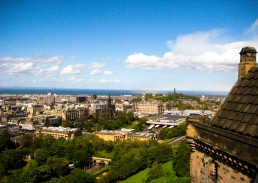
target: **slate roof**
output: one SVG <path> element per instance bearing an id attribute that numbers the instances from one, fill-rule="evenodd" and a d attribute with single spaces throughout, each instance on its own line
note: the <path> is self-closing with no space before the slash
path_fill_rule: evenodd
<path id="1" fill-rule="evenodd" d="M 231 131 L 256 138 L 258 138 L 258 67 L 252 67 L 249 71 L 247 75 L 238 81 L 232 89 L 223 105 L 216 115 L 212 121 L 212 125 L 221 128 Z"/>

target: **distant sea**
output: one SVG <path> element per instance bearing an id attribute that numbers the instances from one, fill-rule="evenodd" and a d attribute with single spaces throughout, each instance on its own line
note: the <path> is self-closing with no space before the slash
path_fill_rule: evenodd
<path id="1" fill-rule="evenodd" d="M 27 88 L 11 87 L 3 88 L 5 87 L 0 87 L 0 94 L 17 94 L 15 95 L 22 94 L 46 94 L 50 93 L 60 95 L 90 95 L 94 94 L 99 95 L 109 95 L 114 96 L 129 95 L 136 96 L 141 95 L 143 91 L 146 93 L 150 93 L 163 94 L 173 93 L 173 91 L 168 91 L 146 90 L 121 90 L 101 89 L 68 89 L 48 88 Z M 212 96 L 216 97 L 217 96 L 225 96 L 229 93 L 227 92 L 222 92 L 202 91 L 177 91 L 177 93 L 182 93 L 188 95 L 197 96 L 201 96 L 203 95 L 208 96 Z"/>

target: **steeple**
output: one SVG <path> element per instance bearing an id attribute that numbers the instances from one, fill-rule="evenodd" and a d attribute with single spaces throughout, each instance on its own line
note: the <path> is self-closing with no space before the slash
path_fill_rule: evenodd
<path id="1" fill-rule="evenodd" d="M 238 79 L 240 79 L 246 75 L 252 66 L 257 66 L 256 59 L 256 54 L 257 52 L 255 48 L 253 47 L 248 46 L 243 48 L 242 47 L 240 54 L 240 60 L 238 72 Z"/>
<path id="2" fill-rule="evenodd" d="M 109 92 L 108 105 L 109 109 L 111 106 L 111 96 Z"/>
<path id="3" fill-rule="evenodd" d="M 114 119 L 114 105 L 112 105 L 112 101 L 110 93 L 109 94 L 109 95 L 107 103 L 108 106 L 107 107 L 108 112 L 109 116 L 109 119 L 112 120 Z"/>

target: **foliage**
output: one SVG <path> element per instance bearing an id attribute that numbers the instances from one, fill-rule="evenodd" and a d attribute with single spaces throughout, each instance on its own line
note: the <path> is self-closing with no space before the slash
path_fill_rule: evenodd
<path id="1" fill-rule="evenodd" d="M 163 163 L 171 160 L 173 156 L 173 152 L 171 146 L 167 144 L 157 144 L 159 145 L 155 146 L 149 148 L 150 156 L 151 157 L 153 161 L 160 163 Z"/>
<path id="2" fill-rule="evenodd" d="M 131 101 L 131 103 L 138 103 L 142 101 L 141 97 L 135 97 L 137 98 L 133 98 Z"/>
<path id="3" fill-rule="evenodd" d="M 163 140 L 166 139 L 168 139 L 176 137 L 182 136 L 186 134 L 186 123 L 182 123 L 177 126 L 171 129 L 169 128 L 162 129 L 159 134 L 159 138 Z"/>
<path id="4" fill-rule="evenodd" d="M 111 170 L 108 175 L 108 180 L 112 182 L 115 181 L 119 180 L 123 180 L 125 179 L 131 175 L 139 171 L 144 169 L 148 166 L 150 166 L 150 160 L 148 160 L 148 153 L 146 148 L 139 148 L 135 149 L 132 149 L 127 153 L 121 157 L 121 159 L 116 162 L 113 166 Z"/>
<path id="5" fill-rule="evenodd" d="M 154 164 L 154 165 L 149 171 L 147 175 L 147 180 L 145 181 L 149 182 L 154 179 L 160 178 L 160 177 L 164 176 L 164 172 L 163 168 L 161 164 Z"/>
<path id="6" fill-rule="evenodd" d="M 7 172 L 3 163 L 1 161 L 0 163 L 0 177 L 3 176 L 4 176 L 8 173 Z"/>
<path id="7" fill-rule="evenodd" d="M 49 157 L 47 161 L 47 166 L 48 164 L 51 168 L 54 174 L 59 177 L 64 175 L 68 174 L 69 170 L 68 169 L 68 163 L 65 159 L 61 158 L 53 157 Z"/>
<path id="8" fill-rule="evenodd" d="M 95 180 L 94 176 L 85 172 L 84 170 L 76 168 L 77 169 L 72 170 L 70 174 L 66 176 L 62 177 L 58 179 L 59 178 L 53 178 L 48 182 L 53 183 L 94 183 L 95 181 Z"/>
<path id="9" fill-rule="evenodd" d="M 134 127 L 134 129 L 139 132 L 140 131 L 142 131 L 146 126 L 146 122 L 149 120 L 146 118 L 141 118 L 141 120 L 140 118 L 138 122 Z"/>
<path id="10" fill-rule="evenodd" d="M 34 173 L 36 169 L 38 166 L 38 165 L 37 161 L 33 160 L 30 160 L 25 167 L 22 168 L 22 172 L 20 176 L 20 177 L 23 182 L 34 182 L 36 179 Z"/>
<path id="11" fill-rule="evenodd" d="M 20 143 L 20 146 L 26 147 L 30 147 L 31 144 L 33 139 L 33 135 L 25 134 L 21 139 L 19 143 Z"/>
<path id="12" fill-rule="evenodd" d="M 63 121 L 61 125 L 63 127 L 69 127 L 73 128 L 74 126 L 73 122 L 72 122 L 68 120 L 64 121 Z"/>
<path id="13" fill-rule="evenodd" d="M 52 136 L 50 135 L 46 135 L 45 137 L 44 135 L 44 140 L 42 146 L 43 144 L 43 147 L 47 148 L 51 147 L 53 143 L 54 143 L 56 139 Z"/>
<path id="14" fill-rule="evenodd" d="M 149 167 L 145 169 L 141 171 L 140 171 L 136 174 L 135 174 L 123 181 L 120 182 L 123 183 L 137 183 L 146 182 L 148 171 L 149 173 L 150 168 Z"/>
<path id="15" fill-rule="evenodd" d="M 58 138 L 60 139 L 56 139 L 49 148 L 49 155 L 51 156 L 64 157 L 65 155 L 65 150 L 69 142 L 63 138 Z"/>
<path id="16" fill-rule="evenodd" d="M 166 102 L 170 101 L 177 102 L 181 100 L 190 100 L 200 102 L 200 99 L 198 97 L 192 96 L 181 94 L 167 94 L 169 95 L 161 96 L 157 96 L 156 99 L 158 100 L 162 100 L 160 101 Z"/>
<path id="17" fill-rule="evenodd" d="M 95 135 L 91 135 L 89 138 L 90 138 L 90 142 L 91 142 L 95 151 L 102 151 L 111 152 L 114 148 L 114 142 L 112 141 L 106 141 L 103 139 Z"/>
<path id="18" fill-rule="evenodd" d="M 85 129 L 84 131 L 92 132 L 101 130 L 102 129 L 111 130 L 115 130 L 128 125 L 131 125 L 132 123 L 135 119 L 134 114 L 130 112 L 128 113 L 121 112 L 117 112 L 115 115 L 115 118 L 112 120 L 109 119 L 109 114 L 107 113 L 103 113 L 101 116 L 97 115 L 93 115 L 91 119 L 88 120 L 83 122 L 80 122 L 76 125 L 81 129 Z"/>
<path id="19" fill-rule="evenodd" d="M 82 168 L 86 165 L 88 165 L 91 161 L 92 156 L 94 153 L 94 149 L 92 143 L 90 143 L 89 139 L 86 137 L 81 136 L 81 137 L 74 138 L 67 146 L 65 150 L 65 157 L 69 160 L 75 164 L 75 166 L 82 167 Z M 75 150 L 76 148 L 76 152 Z"/>
<path id="20" fill-rule="evenodd" d="M 45 181 L 51 178 L 53 174 L 51 167 L 46 164 L 44 165 L 43 165 L 39 167 L 37 167 L 33 173 L 33 175 L 35 178 L 35 182 L 40 182 Z"/>
<path id="21" fill-rule="evenodd" d="M 85 183 L 85 182 L 89 183 L 93 183 L 95 182 L 95 178 L 91 175 L 87 173 L 83 170 L 79 169 L 74 169 L 71 173 L 71 174 L 63 178 L 63 182 L 66 183 Z"/>
<path id="22" fill-rule="evenodd" d="M 10 141 L 11 136 L 8 131 L 9 130 L 5 130 L 1 133 L 3 134 L 0 136 L 0 153 L 2 150 L 6 150 L 4 149 L 9 148 L 13 146 L 13 144 L 11 140 Z"/>
<path id="23" fill-rule="evenodd" d="M 156 179 L 153 180 L 149 183 L 191 183 L 191 177 L 175 177 L 177 176 L 171 177 L 163 176 L 163 177 Z"/>
<path id="24" fill-rule="evenodd" d="M 151 183 L 162 183 L 160 182 L 167 183 L 171 181 L 168 181 L 172 178 L 176 178 L 176 176 L 172 166 L 172 161 L 170 161 L 163 164 L 160 164 L 163 170 L 162 175 L 163 173 L 163 176 L 157 179 L 155 179 L 151 180 Z M 124 181 L 121 182 L 124 183 L 129 183 L 142 182 L 146 182 L 147 178 L 148 178 L 148 174 L 151 169 L 149 168 L 147 168 L 130 177 Z M 154 164 L 153 168 L 156 164 Z"/>
<path id="25" fill-rule="evenodd" d="M 43 148 L 41 149 L 37 149 L 35 152 L 35 160 L 39 163 L 37 164 L 42 165 L 46 163 L 47 161 L 48 155 L 49 157 L 49 152 L 47 148 Z"/>
<path id="26" fill-rule="evenodd" d="M 155 141 L 141 142 L 137 141 L 128 140 L 123 142 L 121 141 L 116 143 L 114 150 L 114 158 L 112 162 L 112 165 L 109 172 L 107 176 L 100 178 L 104 182 L 114 182 L 119 180 L 123 180 L 139 171 L 151 166 L 152 162 L 163 162 L 170 161 L 172 157 L 173 153 L 170 145 L 164 144 L 160 144 Z"/>
<path id="27" fill-rule="evenodd" d="M 21 151 L 14 149 L 11 149 L 3 151 L 0 158 L 0 164 L 1 162 L 4 166 L 5 170 L 10 170 L 20 168 L 26 164 L 23 160 L 24 155 L 23 151 Z"/>
<path id="28" fill-rule="evenodd" d="M 32 152 L 35 152 L 36 149 L 43 147 L 44 139 L 41 137 L 34 137 L 36 138 L 32 138 L 34 139 L 32 140 L 30 148 L 31 148 Z"/>
<path id="29" fill-rule="evenodd" d="M 190 148 L 189 144 L 185 141 L 182 141 L 178 146 L 177 152 L 176 152 L 174 160 L 174 166 L 176 173 L 177 176 L 182 177 L 189 177 L 190 175 Z"/>

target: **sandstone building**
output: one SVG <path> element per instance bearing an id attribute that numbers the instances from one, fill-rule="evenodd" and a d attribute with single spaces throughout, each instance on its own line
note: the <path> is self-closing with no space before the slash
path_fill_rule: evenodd
<path id="1" fill-rule="evenodd" d="M 192 150 L 190 160 L 190 173 L 193 183 L 231 183 L 235 182 L 239 183 L 244 182 L 258 182 L 258 69 L 256 61 L 256 50 L 252 47 L 244 47 L 240 53 L 239 76 L 238 80 L 233 87 L 225 101 L 222 105 L 220 109 L 212 120 L 208 120 L 207 118 L 193 117 L 188 117 L 187 138 Z"/>
<path id="2" fill-rule="evenodd" d="M 81 136 L 82 134 L 82 133 L 79 129 L 75 128 L 71 128 L 57 127 L 44 127 L 41 129 L 35 131 L 37 137 L 42 136 L 50 135 L 54 137 L 56 139 L 60 138 L 64 138 L 66 140 L 71 140 L 75 137 L 77 136 Z"/>
<path id="3" fill-rule="evenodd" d="M 146 93 L 143 93 L 142 98 L 142 102 L 138 103 L 135 104 L 135 112 L 141 113 L 142 114 L 155 115 L 159 115 L 163 113 L 163 105 L 161 101 L 155 101 L 157 100 L 150 101 L 146 101 L 145 94 Z"/>
<path id="4" fill-rule="evenodd" d="M 136 130 L 128 129 L 120 129 L 122 130 L 110 131 L 104 130 L 97 132 L 96 133 L 97 136 L 105 140 L 106 141 L 112 141 L 114 142 L 118 140 L 122 140 L 123 141 L 128 139 L 142 141 L 147 141 L 152 139 L 156 139 L 157 138 L 156 134 L 148 133 L 138 133 L 134 131 Z"/>

